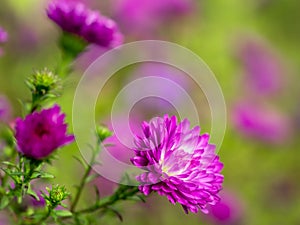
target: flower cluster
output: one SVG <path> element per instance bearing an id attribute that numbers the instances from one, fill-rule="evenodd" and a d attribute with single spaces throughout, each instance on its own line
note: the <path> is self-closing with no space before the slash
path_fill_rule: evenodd
<path id="1" fill-rule="evenodd" d="M 167 196 L 168 200 L 174 204 L 177 202 L 181 204 L 186 213 L 191 212 L 196 213 L 199 209 L 206 213 L 207 211 L 206 207 L 208 204 L 213 205 L 219 201 L 218 193 L 222 187 L 223 177 L 220 173 L 223 166 L 215 152 L 215 146 L 208 143 L 209 137 L 207 134 L 199 135 L 200 131 L 200 127 L 190 128 L 190 122 L 186 119 L 177 124 L 177 120 L 175 116 L 162 118 L 155 118 L 148 123 L 143 122 L 143 136 L 135 139 L 136 144 L 135 155 L 131 160 L 134 165 L 145 170 L 145 172 L 139 175 L 137 179 L 140 183 L 139 190 L 147 196 L 154 190 L 161 195 Z"/>
<path id="2" fill-rule="evenodd" d="M 49 109 L 45 109 L 40 112 L 35 112 L 27 116 L 24 120 L 19 117 L 16 121 L 16 137 L 18 149 L 21 153 L 30 158 L 38 159 L 42 159 L 50 155 L 56 149 L 73 141 L 75 136 L 66 134 L 67 130 L 67 126 L 64 122 L 65 114 L 61 113 L 60 108 L 57 104 L 55 106 Z"/>
<path id="3" fill-rule="evenodd" d="M 56 0 L 49 4 L 47 9 L 47 13 L 48 17 L 61 27 L 65 31 L 79 36 L 86 40 L 87 42 L 96 44 L 105 47 L 113 47 L 118 45 L 122 43 L 123 37 L 114 21 L 102 15 L 96 11 L 90 10 L 83 4 L 79 2 L 69 2 L 65 0 L 60 1 Z"/>

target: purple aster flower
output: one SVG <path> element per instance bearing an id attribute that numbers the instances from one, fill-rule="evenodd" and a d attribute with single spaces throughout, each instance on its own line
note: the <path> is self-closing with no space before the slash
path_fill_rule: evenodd
<path id="1" fill-rule="evenodd" d="M 15 136 L 17 142 L 18 150 L 26 156 L 32 158 L 37 159 L 41 159 L 46 157 L 52 153 L 53 151 L 62 146 L 71 143 L 74 139 L 74 135 L 66 135 L 67 129 L 67 124 L 64 124 L 65 114 L 61 113 L 60 108 L 57 104 L 51 108 L 42 110 L 41 112 L 35 112 L 27 116 L 24 120 L 19 117 L 16 121 L 16 127 L 15 125 L 16 132 Z"/>
<path id="2" fill-rule="evenodd" d="M 241 45 L 239 51 L 239 57 L 244 67 L 246 78 L 246 82 L 250 87 L 253 92 L 257 92 L 261 94 L 268 94 L 275 93 L 281 88 L 283 83 L 282 75 L 284 71 L 282 63 L 279 58 L 273 50 L 268 46 L 261 41 L 253 39 L 246 39 Z"/>
<path id="3" fill-rule="evenodd" d="M 246 101 L 237 103 L 233 109 L 232 116 L 233 122 L 237 130 L 247 136 L 253 138 L 270 143 L 277 144 L 284 143 L 290 135 L 290 123 L 287 117 L 279 111 L 257 103 Z"/>
<path id="4" fill-rule="evenodd" d="M 113 47 L 122 43 L 123 38 L 115 22 L 108 18 L 101 15 L 96 11 L 91 10 L 87 8 L 84 4 L 76 1 L 71 1 L 63 0 L 61 1 L 55 0 L 48 5 L 47 13 L 48 17 L 60 26 L 64 31 L 75 34 L 83 38 L 90 43 L 94 43 L 103 47 Z"/>
<path id="5" fill-rule="evenodd" d="M 220 173 L 223 166 L 215 152 L 215 146 L 208 143 L 209 139 L 209 134 L 200 135 L 200 127 L 197 126 L 190 130 L 190 122 L 186 119 L 177 124 L 177 120 L 175 116 L 170 117 L 166 115 L 164 118 L 159 117 L 152 119 L 149 123 L 143 122 L 143 136 L 135 138 L 136 146 L 135 152 L 136 156 L 131 159 L 132 163 L 136 166 L 145 170 L 145 172 L 136 177 L 140 184 L 139 189 L 143 194 L 148 195 L 154 190 L 159 194 L 167 197 L 169 201 L 173 204 L 177 202 L 181 204 L 186 213 L 190 212 L 197 213 L 199 209 L 207 214 L 207 205 L 215 205 L 219 200 L 218 193 L 222 187 L 223 177 Z"/>
<path id="6" fill-rule="evenodd" d="M 154 92 L 156 96 L 149 97 L 139 102 L 142 110 L 149 112 L 165 110 L 171 110 L 167 112 L 173 112 L 172 108 L 181 105 L 187 100 L 184 98 L 183 91 L 191 87 L 191 83 L 187 75 L 182 71 L 176 68 L 166 64 L 160 63 L 147 62 L 138 67 L 133 73 L 129 79 L 134 80 L 140 78 L 147 78 L 147 85 L 143 85 L 141 88 L 129 89 L 126 93 L 129 95 L 125 96 L 127 102 L 131 103 L 135 96 L 141 93 Z"/>
<path id="7" fill-rule="evenodd" d="M 140 0 L 115 0 L 112 6 L 114 11 L 115 17 L 119 24 L 123 26 L 124 30 L 129 33 L 139 37 L 146 37 L 148 38 L 154 35 L 162 25 L 166 24 L 170 25 L 170 23 L 183 16 L 188 14 L 195 8 L 193 0 L 166 0 L 162 1 L 158 0 L 143 0 L 142 5 Z"/>

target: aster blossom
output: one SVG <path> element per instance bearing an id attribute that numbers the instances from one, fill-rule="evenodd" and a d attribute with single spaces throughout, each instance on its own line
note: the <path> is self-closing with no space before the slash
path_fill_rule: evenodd
<path id="1" fill-rule="evenodd" d="M 18 150 L 27 157 L 37 159 L 42 159 L 50 155 L 53 151 L 62 146 L 71 143 L 74 139 L 74 135 L 66 135 L 67 129 L 67 124 L 64 124 L 65 114 L 61 113 L 60 107 L 56 105 L 51 108 L 42 110 L 41 112 L 35 112 L 27 116 L 24 120 L 19 117 L 16 121 L 16 132 L 15 136 L 17 143 Z"/>
<path id="2" fill-rule="evenodd" d="M 140 184 L 139 189 L 143 194 L 148 195 L 153 191 L 159 194 L 167 197 L 169 201 L 173 204 L 177 202 L 181 205 L 186 213 L 191 212 L 196 213 L 200 210 L 205 213 L 208 212 L 205 206 L 216 204 L 219 200 L 218 193 L 222 187 L 223 177 L 220 173 L 223 166 L 215 152 L 215 146 L 208 143 L 209 139 L 209 134 L 200 135 L 200 127 L 197 126 L 190 130 L 190 122 L 186 119 L 177 124 L 177 120 L 175 116 L 170 117 L 166 115 L 162 118 L 160 117 L 152 119 L 149 123 L 144 122 L 142 126 L 144 135 L 135 137 L 135 156 L 131 160 L 134 165 L 146 171 L 139 175 L 138 174 L 137 179 Z"/>
<path id="3" fill-rule="evenodd" d="M 64 0 L 60 1 L 56 0 L 50 3 L 47 9 L 47 13 L 48 17 L 52 20 L 58 25 L 65 31 L 79 36 L 86 40 L 87 42 L 92 43 L 99 45 L 103 47 L 113 47 L 122 43 L 123 36 L 119 31 L 117 24 L 112 20 L 100 14 L 99 12 L 88 9 L 83 3 L 75 1 L 68 1 Z"/>

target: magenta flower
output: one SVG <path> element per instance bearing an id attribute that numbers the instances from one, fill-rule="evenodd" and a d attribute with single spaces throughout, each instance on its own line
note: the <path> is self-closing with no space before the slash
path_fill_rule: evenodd
<path id="1" fill-rule="evenodd" d="M 123 26 L 124 30 L 125 31 L 136 36 L 145 38 L 153 37 L 153 34 L 158 33 L 158 29 L 163 25 L 169 24 L 177 20 L 183 16 L 189 14 L 195 7 L 193 0 L 166 0 L 162 1 L 158 0 L 143 0 L 142 5 L 140 0 L 115 0 L 112 5 L 114 11 L 115 17 L 119 24 Z"/>
<path id="2" fill-rule="evenodd" d="M 136 147 L 135 152 L 136 156 L 131 159 L 132 163 L 136 166 L 145 170 L 145 172 L 136 177 L 140 184 L 139 189 L 143 194 L 148 195 L 155 190 L 158 194 L 166 196 L 172 204 L 180 203 L 186 213 L 190 212 L 197 213 L 199 209 L 203 212 L 207 213 L 206 205 L 215 205 L 219 200 L 218 193 L 222 187 L 223 177 L 220 173 L 223 166 L 215 152 L 215 146 L 208 143 L 209 135 L 207 134 L 200 135 L 200 129 L 198 126 L 190 129 L 190 122 L 186 119 L 177 124 L 177 120 L 175 116 L 170 117 L 166 115 L 164 118 L 154 118 L 149 123 L 143 122 L 143 137 L 135 137 Z"/>
<path id="3" fill-rule="evenodd" d="M 40 112 L 35 112 L 27 116 L 24 120 L 19 117 L 16 121 L 16 132 L 15 137 L 17 142 L 18 150 L 26 156 L 30 158 L 39 159 L 45 158 L 50 155 L 53 151 L 62 146 L 71 143 L 74 139 L 74 135 L 66 135 L 67 129 L 67 124 L 64 124 L 65 114 L 61 113 L 60 108 L 57 104 L 53 108 L 45 109 Z"/>
<path id="4" fill-rule="evenodd" d="M 279 111 L 259 104 L 247 101 L 249 102 L 237 103 L 233 109 L 232 118 L 234 124 L 237 130 L 246 136 L 252 138 L 266 142 L 275 144 L 279 144 L 285 142 L 290 135 L 290 123 L 287 117 Z"/>
<path id="5" fill-rule="evenodd" d="M 222 224 L 226 225 L 239 224 L 242 218 L 243 214 L 243 207 L 240 201 L 236 197 L 233 193 L 226 191 L 227 192 L 222 191 L 220 194 L 221 198 L 220 203 L 219 201 L 216 205 L 210 206 L 210 212 L 208 215 L 214 224 Z"/>
<path id="6" fill-rule="evenodd" d="M 71 1 L 63 0 L 61 1 L 55 0 L 48 5 L 47 13 L 48 17 L 61 27 L 64 31 L 75 34 L 81 37 L 87 41 L 104 47 L 113 47 L 122 43 L 123 38 L 115 22 L 112 20 L 99 14 L 98 12 L 89 9 L 82 3 L 75 1 Z"/>

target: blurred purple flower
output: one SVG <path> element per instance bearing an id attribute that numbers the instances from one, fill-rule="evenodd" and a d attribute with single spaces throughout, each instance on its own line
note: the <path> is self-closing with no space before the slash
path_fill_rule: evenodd
<path id="1" fill-rule="evenodd" d="M 11 118 L 11 108 L 10 104 L 5 96 L 0 96 L 0 122 L 9 122 L 9 121 Z"/>
<path id="2" fill-rule="evenodd" d="M 242 42 L 239 49 L 239 58 L 242 62 L 246 75 L 246 84 L 250 86 L 254 93 L 257 92 L 261 94 L 267 94 L 276 93 L 283 85 L 282 75 L 283 73 L 283 67 L 281 62 L 273 50 L 264 43 L 254 39 L 247 39 Z"/>
<path id="3" fill-rule="evenodd" d="M 143 3 L 139 0 L 116 0 L 113 4 L 114 11 L 116 19 L 126 32 L 135 35 L 133 36 L 151 37 L 155 33 L 156 33 L 159 27 L 164 24 L 167 24 L 191 12 L 194 8 L 194 2 L 191 0 L 166 0 L 162 1 L 158 0 L 143 0 Z"/>
<path id="4" fill-rule="evenodd" d="M 261 105 L 257 103 L 246 101 L 236 104 L 233 109 L 232 116 L 233 122 L 237 130 L 247 136 L 263 141 L 271 143 L 278 144 L 283 142 L 287 140 L 290 135 L 290 124 L 288 118 L 279 111 Z"/>
<path id="5" fill-rule="evenodd" d="M 8 39 L 8 35 L 6 31 L 1 27 L 0 28 L 0 43 L 5 43 Z"/>
<path id="6" fill-rule="evenodd" d="M 0 29 L 0 44 L 1 44 L 5 43 L 8 39 L 8 34 L 1 26 Z M 1 47 L 0 50 L 0 57 L 3 53 L 3 51 Z"/>
<path id="7" fill-rule="evenodd" d="M 147 79 L 147 85 L 143 85 L 142 89 L 130 89 L 125 93 L 129 93 L 125 97 L 127 102 L 131 103 L 133 98 L 134 100 L 139 93 L 155 92 L 155 98 L 152 96 L 148 98 L 142 100 L 138 105 L 143 109 L 148 112 L 159 110 L 161 113 L 161 110 L 171 110 L 172 108 L 183 104 L 185 100 L 184 96 L 182 92 L 187 91 L 190 86 L 189 80 L 189 76 L 182 71 L 170 65 L 165 64 L 161 63 L 147 62 L 137 68 L 130 77 L 133 81 L 140 78 L 148 78 L 153 77 L 153 79 Z M 158 81 L 158 78 L 162 78 Z"/>
<path id="8" fill-rule="evenodd" d="M 0 225 L 5 225 L 10 224 L 10 220 L 7 218 L 9 218 L 6 212 L 1 212 L 0 217 Z"/>
<path id="9" fill-rule="evenodd" d="M 122 43 L 123 37 L 114 21 L 104 16 L 100 15 L 99 12 L 88 9 L 83 3 L 75 1 L 71 1 L 63 0 L 59 1 L 55 0 L 48 5 L 47 12 L 48 17 L 61 27 L 64 31 L 75 34 L 83 38 L 90 43 L 94 43 L 103 47 L 114 47 Z"/>
<path id="10" fill-rule="evenodd" d="M 147 171 L 138 176 L 137 179 L 140 183 L 139 189 L 143 194 L 148 195 L 155 190 L 158 194 L 166 196 L 172 204 L 180 203 L 186 213 L 190 212 L 197 213 L 199 209 L 207 214 L 207 205 L 215 205 L 219 200 L 218 193 L 222 187 L 223 177 L 220 173 L 223 166 L 215 152 L 215 146 L 208 143 L 209 139 L 209 134 L 200 135 L 200 127 L 190 128 L 190 122 L 186 119 L 177 124 L 177 120 L 175 116 L 170 117 L 166 115 L 164 118 L 159 117 L 152 119 L 149 123 L 143 122 L 143 136 L 137 136 L 135 139 L 136 145 L 135 152 L 136 156 L 131 159 L 132 163 L 136 166 Z"/>
<path id="11" fill-rule="evenodd" d="M 231 193 L 227 191 L 221 191 L 220 194 L 221 200 L 215 205 L 210 206 L 210 212 L 208 215 L 215 224 L 223 224 L 230 225 L 239 224 L 242 218 L 243 210 L 243 208 L 241 202 Z"/>
<path id="12" fill-rule="evenodd" d="M 45 109 L 40 112 L 35 112 L 29 115 L 27 115 L 25 119 L 18 118 L 16 121 L 16 132 L 15 136 L 17 141 L 18 150 L 26 156 L 32 158 L 37 159 L 41 159 L 46 157 L 52 153 L 53 151 L 62 146 L 71 143 L 74 139 L 74 135 L 66 135 L 67 129 L 67 124 L 64 124 L 65 114 L 61 113 L 60 108 L 57 104 L 53 108 Z"/>

